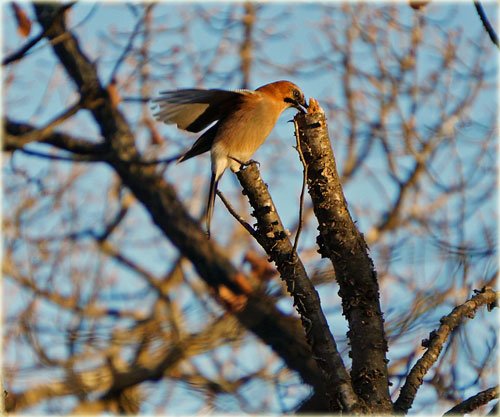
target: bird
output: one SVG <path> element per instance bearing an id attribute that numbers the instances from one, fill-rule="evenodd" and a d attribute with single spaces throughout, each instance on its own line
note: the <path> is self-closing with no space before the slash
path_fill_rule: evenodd
<path id="1" fill-rule="evenodd" d="M 236 172 L 249 163 L 251 157 L 266 139 L 274 127 L 281 113 L 288 108 L 295 108 L 303 113 L 308 106 L 303 92 L 297 85 L 289 81 L 281 80 L 261 86 L 255 90 L 243 89 L 233 90 L 211 89 L 184 89 L 161 91 L 153 101 L 153 114 L 156 120 L 168 124 L 174 124 L 181 130 L 197 133 L 209 127 L 195 142 L 189 150 L 171 159 L 179 163 L 209 151 L 211 158 L 211 177 L 205 216 L 207 235 L 210 239 L 210 229 L 218 183 L 227 167 Z"/>

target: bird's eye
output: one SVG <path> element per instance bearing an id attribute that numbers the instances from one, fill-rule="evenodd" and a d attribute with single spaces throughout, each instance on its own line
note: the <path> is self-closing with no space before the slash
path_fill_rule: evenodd
<path id="1" fill-rule="evenodd" d="M 293 90 L 293 96 L 295 100 L 300 101 L 301 97 L 301 93 L 297 90 Z"/>

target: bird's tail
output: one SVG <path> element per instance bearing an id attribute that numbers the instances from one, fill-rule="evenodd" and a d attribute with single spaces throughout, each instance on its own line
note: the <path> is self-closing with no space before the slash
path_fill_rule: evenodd
<path id="1" fill-rule="evenodd" d="M 170 164 L 174 162 L 178 163 L 182 162 L 182 158 L 184 154 L 177 154 L 175 155 L 174 155 L 165 159 L 163 162 L 167 164 Z"/>
<path id="2" fill-rule="evenodd" d="M 216 175 L 213 171 L 212 174 L 210 183 L 210 187 L 206 211 L 206 217 L 205 217 L 207 233 L 208 238 L 210 239 L 210 226 L 213 213 L 216 193 L 219 179 L 216 178 Z"/>
<path id="3" fill-rule="evenodd" d="M 162 162 L 166 164 L 170 164 L 174 162 L 176 162 L 176 164 L 178 164 L 190 158 L 190 156 L 186 156 L 187 152 L 183 152 L 185 153 L 180 153 L 164 159 L 160 162 Z"/>

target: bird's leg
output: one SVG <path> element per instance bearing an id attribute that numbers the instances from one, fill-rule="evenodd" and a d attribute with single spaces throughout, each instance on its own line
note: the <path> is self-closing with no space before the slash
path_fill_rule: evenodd
<path id="1" fill-rule="evenodd" d="M 240 164 L 241 167 L 245 167 L 249 166 L 253 164 L 257 164 L 260 168 L 260 162 L 256 161 L 252 159 L 249 160 L 245 162 L 243 162 L 240 160 L 231 156 L 229 156 L 229 158 L 235 161 Z"/>
<path id="2" fill-rule="evenodd" d="M 241 164 L 244 167 L 251 166 L 249 165 L 255 164 L 259 166 L 260 168 L 260 162 L 256 161 L 257 160 L 250 159 L 250 160 Z"/>

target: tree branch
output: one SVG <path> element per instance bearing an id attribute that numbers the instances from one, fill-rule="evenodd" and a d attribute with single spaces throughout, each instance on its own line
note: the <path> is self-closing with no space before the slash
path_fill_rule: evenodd
<path id="1" fill-rule="evenodd" d="M 312 98 L 307 114 L 299 114 L 295 116 L 298 128 L 297 134 L 301 141 L 304 160 L 308 167 L 308 189 L 312 199 L 314 211 L 319 223 L 318 245 L 320 254 L 331 259 L 340 289 L 339 293 L 342 299 L 343 313 L 348 320 L 350 329 L 348 334 L 351 344 L 352 367 L 351 376 L 355 391 L 366 402 L 373 412 L 390 412 L 392 408 L 388 388 L 387 358 L 385 354 L 387 350 L 387 341 L 384 334 L 382 313 L 380 308 L 378 284 L 375 271 L 364 239 L 357 229 L 350 215 L 336 168 L 335 161 L 328 134 L 324 112 Z"/>
<path id="2" fill-rule="evenodd" d="M 152 355 L 143 355 L 136 361 L 125 364 L 120 361 L 119 371 L 114 365 L 114 358 L 109 358 L 109 362 L 100 366 L 80 372 L 77 377 L 67 375 L 64 380 L 56 380 L 48 384 L 42 384 L 19 393 L 9 393 L 12 397 L 12 403 L 7 411 L 19 411 L 35 405 L 44 400 L 56 397 L 79 394 L 83 392 L 96 394 L 102 392 L 101 399 L 109 398 L 113 394 L 137 385 L 145 381 L 155 381 L 176 368 L 181 361 L 211 350 L 218 346 L 221 339 L 229 339 L 237 337 L 239 327 L 234 325 L 234 318 L 223 316 L 210 324 L 201 332 L 189 335 L 174 344 L 165 341 L 161 345 L 161 350 Z M 154 335 L 142 329 L 142 333 L 136 336 L 148 343 L 155 339 Z"/>
<path id="3" fill-rule="evenodd" d="M 412 368 L 402 388 L 399 397 L 395 403 L 395 410 L 402 413 L 406 413 L 411 407 L 417 392 L 423 382 L 424 377 L 437 360 L 442 349 L 449 336 L 462 322 L 464 318 L 473 318 L 476 311 L 480 306 L 487 305 L 489 310 L 495 306 L 498 298 L 497 294 L 491 288 L 487 287 L 479 291 L 469 300 L 463 304 L 455 307 L 450 314 L 441 318 L 438 330 L 430 333 L 429 339 L 423 340 L 422 345 L 428 349 Z"/>
<path id="4" fill-rule="evenodd" d="M 96 143 L 88 139 L 76 137 L 65 133 L 57 132 L 52 132 L 49 134 L 44 134 L 38 135 L 39 129 L 32 125 L 27 123 L 15 122 L 9 119 L 4 119 L 3 151 L 12 151 L 21 149 L 26 145 L 34 141 L 41 143 L 52 145 L 60 149 L 80 155 L 97 156 L 104 158 L 109 149 L 108 145 L 101 143 Z"/>
<path id="5" fill-rule="evenodd" d="M 301 318 L 306 337 L 316 360 L 326 379 L 325 389 L 331 400 L 330 411 L 338 410 L 338 401 L 342 406 L 342 410 L 346 412 L 360 412 L 361 405 L 352 388 L 350 379 L 337 348 L 336 343 L 330 331 L 328 323 L 323 313 L 318 293 L 312 284 L 300 259 L 294 251 L 292 244 L 278 214 L 267 187 L 260 175 L 257 164 L 253 163 L 237 172 L 237 176 L 243 188 L 243 194 L 247 196 L 254 210 L 253 215 L 257 220 L 255 237 L 275 264 L 280 274 L 281 279 L 286 283 L 288 291 L 294 299 L 294 305 Z"/>
<path id="6" fill-rule="evenodd" d="M 485 12 L 483 8 L 481 3 L 478 1 L 474 1 L 474 5 L 483 25 L 492 42 L 498 47 L 500 48 L 498 37 Z"/>
<path id="7" fill-rule="evenodd" d="M 444 414 L 444 416 L 470 413 L 472 412 L 481 406 L 486 404 L 494 399 L 499 397 L 499 387 L 495 386 L 479 393 L 458 404 Z"/>
<path id="8" fill-rule="evenodd" d="M 2 62 L 2 66 L 8 65 L 23 58 L 27 52 L 41 40 L 47 34 L 47 29 L 36 36 L 30 40 L 17 51 L 4 58 Z M 65 11 L 71 8 L 76 2 L 71 2 L 61 6 L 57 13 L 54 17 L 54 21 L 58 17 L 62 15 Z"/>
<path id="9" fill-rule="evenodd" d="M 204 232 L 198 223 L 188 213 L 177 197 L 174 189 L 156 170 L 155 166 L 145 166 L 139 163 L 139 152 L 135 145 L 135 138 L 123 114 L 112 103 L 108 93 L 100 83 L 95 66 L 90 62 L 81 49 L 75 37 L 70 31 L 63 41 L 52 46 L 55 53 L 83 96 L 98 99 L 99 104 L 90 110 L 100 129 L 102 137 L 110 146 L 110 157 L 108 162 L 115 170 L 124 184 L 128 187 L 149 213 L 153 221 L 164 234 L 195 267 L 199 275 L 216 294 L 216 299 L 230 311 L 235 314 L 243 325 L 258 336 L 280 356 L 291 369 L 296 370 L 307 383 L 315 387 L 323 387 L 323 378 L 311 354 L 310 349 L 301 333 L 300 325 L 296 319 L 287 317 L 278 310 L 271 299 L 262 294 L 255 294 L 246 277 L 235 268 L 225 254 L 224 250 L 211 241 L 207 240 Z M 52 17 L 57 7 L 50 4 L 35 3 L 35 9 L 40 23 L 45 27 L 52 24 L 48 32 L 48 37 L 55 37 L 66 32 L 65 24 L 62 17 L 54 22 Z"/>
<path id="10" fill-rule="evenodd" d="M 225 206 L 228 211 L 240 224 L 242 226 L 248 231 L 250 235 L 256 238 L 256 233 L 252 226 L 245 221 L 236 211 L 220 190 L 217 190 L 216 193 L 219 197 Z"/>
<path id="11" fill-rule="evenodd" d="M 244 32 L 244 36 L 240 48 L 240 68 L 243 78 L 241 88 L 245 89 L 249 88 L 252 61 L 253 57 L 252 55 L 254 46 L 253 33 L 255 27 L 256 15 L 256 4 L 252 2 L 248 1 L 243 4 L 244 10 L 244 15 L 242 21 Z"/>

